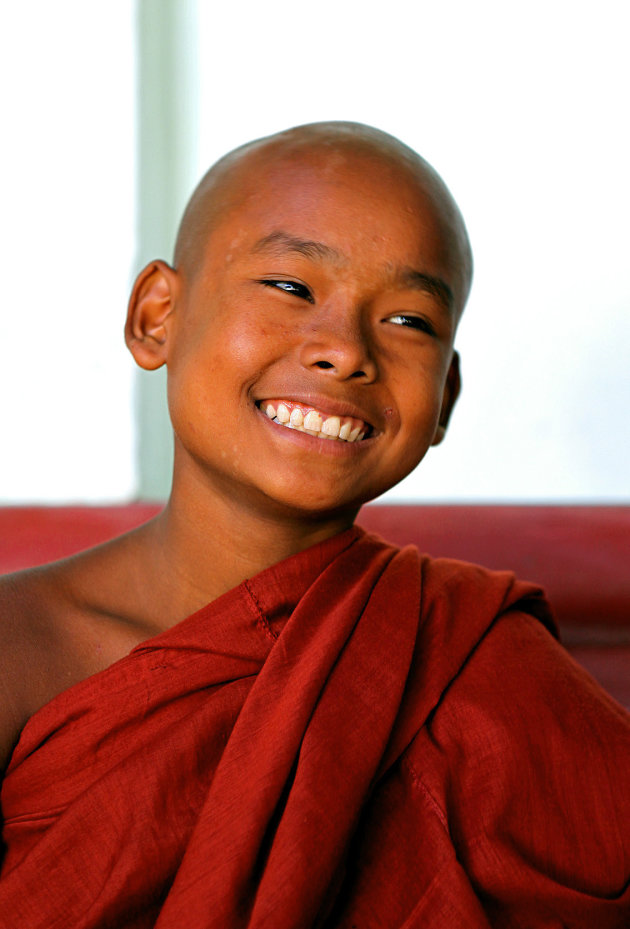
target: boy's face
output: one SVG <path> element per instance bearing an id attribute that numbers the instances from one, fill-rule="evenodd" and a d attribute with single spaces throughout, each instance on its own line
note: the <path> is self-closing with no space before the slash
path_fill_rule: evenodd
<path id="1" fill-rule="evenodd" d="M 431 444 L 439 440 L 459 385 L 453 353 L 458 279 L 457 258 L 443 231 L 439 214 L 408 170 L 373 157 L 314 153 L 313 157 L 263 163 L 241 176 L 225 194 L 226 210 L 204 244 L 197 268 L 179 273 L 181 288 L 175 297 L 168 332 L 169 405 L 176 436 L 176 468 L 195 472 L 236 505 L 314 516 L 355 510 L 401 480 L 418 464 Z M 317 436 L 269 418 L 285 419 L 291 412 L 294 425 L 320 430 Z M 325 438 L 320 431 L 339 432 L 338 438 Z"/>

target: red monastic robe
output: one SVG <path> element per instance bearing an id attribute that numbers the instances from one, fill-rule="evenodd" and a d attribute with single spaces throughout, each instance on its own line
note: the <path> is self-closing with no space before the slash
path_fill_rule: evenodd
<path id="1" fill-rule="evenodd" d="M 630 812 L 628 782 L 630 751 L 628 716 L 564 652 L 546 628 L 551 622 L 539 591 L 505 574 L 398 550 L 355 528 L 262 572 L 101 672 L 58 696 L 30 720 L 13 755 L 2 789 L 5 853 L 0 882 L 0 926 L 7 929 L 141 929 L 287 929 L 371 927 L 442 929 L 573 927 L 604 929 L 630 926 Z"/>

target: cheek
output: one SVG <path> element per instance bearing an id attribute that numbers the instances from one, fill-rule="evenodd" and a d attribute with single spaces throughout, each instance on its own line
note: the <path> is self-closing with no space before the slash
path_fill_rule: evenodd
<path id="1" fill-rule="evenodd" d="M 224 391 L 227 386 L 223 368 L 225 361 L 222 351 L 217 351 L 216 345 L 229 344 L 228 340 L 207 339 L 207 333 L 191 333 L 190 337 L 180 343 L 168 364 L 167 385 L 167 396 L 170 416 L 175 433 L 184 441 L 184 436 L 191 438 L 202 436 L 217 417 L 225 403 Z"/>
<path id="2" fill-rule="evenodd" d="M 441 408 L 443 391 L 443 376 L 441 368 L 438 364 L 428 364 L 420 366 L 397 385 L 398 413 L 402 429 L 409 428 L 414 432 L 421 432 L 428 428 L 438 420 Z"/>
<path id="3" fill-rule="evenodd" d="M 440 377 L 426 374 L 400 387 L 398 407 L 391 412 L 390 421 L 395 426 L 398 419 L 398 438 L 397 447 L 401 466 L 411 469 L 420 461 L 431 444 L 438 426 L 442 404 L 442 386 Z"/>
<path id="4" fill-rule="evenodd" d="M 276 339 L 272 325 L 259 319 L 240 320 L 238 325 L 227 327 L 223 337 L 223 347 L 215 353 L 216 363 L 228 365 L 235 372 L 241 371 L 246 374 L 248 368 L 250 373 L 263 363 L 265 359 L 273 349 Z"/>
<path id="5" fill-rule="evenodd" d="M 277 340 L 269 321 L 262 321 L 253 314 L 238 313 L 236 308 L 232 313 L 226 312 L 214 318 L 212 325 L 201 331 L 199 327 L 181 340 L 168 365 L 168 404 L 174 430 L 183 441 L 184 435 L 194 439 L 221 432 L 225 423 L 248 403 L 249 389 L 274 355 L 272 350 Z"/>
<path id="6" fill-rule="evenodd" d="M 204 390 L 205 384 L 197 379 L 189 376 L 183 377 L 169 372 L 167 388 L 167 397 L 170 418 L 174 432 L 185 444 L 202 434 L 205 428 L 205 417 L 202 412 L 206 406 L 204 402 Z"/>

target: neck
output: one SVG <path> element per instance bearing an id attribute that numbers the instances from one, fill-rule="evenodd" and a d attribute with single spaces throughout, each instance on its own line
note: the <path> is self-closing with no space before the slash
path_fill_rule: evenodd
<path id="1" fill-rule="evenodd" d="M 270 566 L 315 544 L 336 535 L 353 525 L 358 507 L 347 512 L 322 517 L 265 506 L 257 506 L 247 499 L 234 500 L 229 494 L 209 493 L 199 480 L 178 479 L 176 474 L 170 499 L 163 513 L 147 527 L 152 567 L 159 575 L 170 578 L 172 588 L 177 590 L 174 613 L 187 615 Z"/>

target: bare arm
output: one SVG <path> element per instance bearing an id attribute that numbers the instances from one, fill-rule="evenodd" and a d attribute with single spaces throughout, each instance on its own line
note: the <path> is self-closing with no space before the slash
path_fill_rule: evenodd
<path id="1" fill-rule="evenodd" d="M 25 613 L 25 599 L 20 584 L 15 582 L 12 576 L 0 578 L 0 774 L 3 774 L 21 731 L 27 719 L 26 704 L 26 693 L 28 686 L 25 673 L 31 659 L 29 643 L 33 639 L 29 632 L 28 617 Z"/>
<path id="2" fill-rule="evenodd" d="M 56 627 L 50 605 L 58 599 L 46 573 L 34 570 L 17 573 L 0 578 L 0 774 L 4 772 L 23 728 L 31 715 L 60 690 L 64 689 L 63 684 L 56 680 L 59 661 L 59 633 Z"/>

